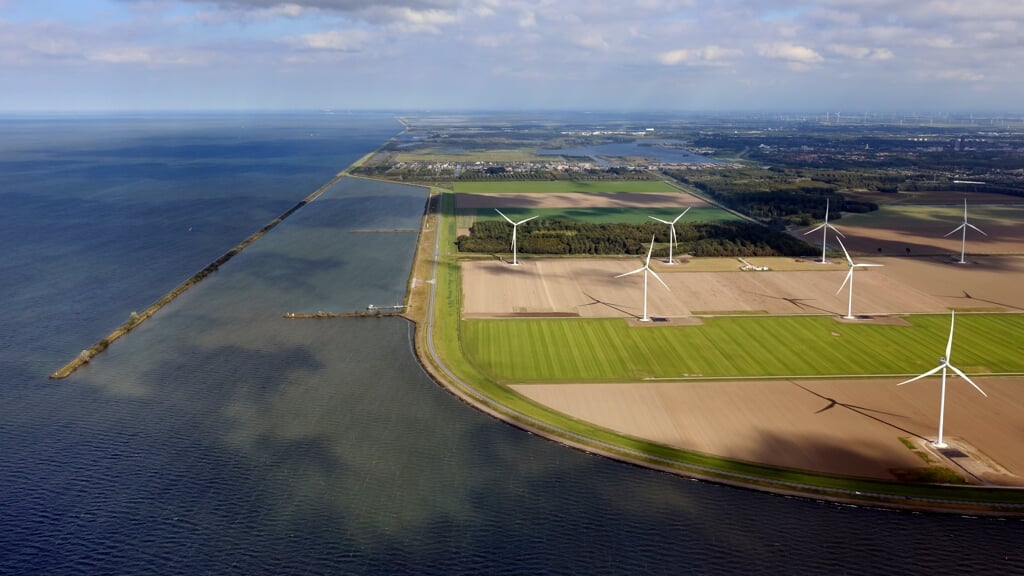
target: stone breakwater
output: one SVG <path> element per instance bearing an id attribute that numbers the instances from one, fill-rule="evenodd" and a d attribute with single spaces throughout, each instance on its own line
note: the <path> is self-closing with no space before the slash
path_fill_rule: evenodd
<path id="1" fill-rule="evenodd" d="M 49 376 L 52 380 L 66 378 L 106 349 L 115 341 L 124 336 L 151 317 L 162 308 L 208 276 L 294 213 L 320 196 L 328 189 L 348 174 L 343 170 L 325 184 L 212 262 L 138 314 L 133 312 L 128 320 L 105 337 L 80 353 L 72 360 Z"/>

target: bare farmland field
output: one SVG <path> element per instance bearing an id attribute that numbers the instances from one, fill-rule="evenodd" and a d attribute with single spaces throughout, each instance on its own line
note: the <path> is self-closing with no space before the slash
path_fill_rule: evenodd
<path id="1" fill-rule="evenodd" d="M 709 206 L 704 200 L 683 192 L 673 193 L 614 193 L 600 194 L 567 192 L 562 193 L 528 194 L 502 193 L 493 194 L 461 193 L 455 196 L 456 210 L 463 209 L 515 208 L 527 209 L 546 208 L 613 208 L 668 207 Z"/>
<path id="2" fill-rule="evenodd" d="M 900 478 L 901 471 L 929 465 L 899 439 L 903 438 L 928 455 L 927 440 L 935 440 L 938 417 L 938 382 L 934 378 L 902 387 L 895 386 L 901 377 L 874 380 L 687 381 L 603 384 L 520 385 L 513 387 L 523 395 L 572 416 L 632 436 L 686 449 L 734 459 L 819 472 L 893 480 Z M 947 393 L 945 439 L 953 445 L 966 442 L 975 457 L 990 464 L 978 473 L 983 481 L 1003 485 L 1024 486 L 1024 454 L 1019 445 L 1024 435 L 1024 377 L 1009 378 L 977 378 L 991 397 L 985 399 L 964 383 L 954 380 Z M 934 464 L 942 462 L 938 455 L 930 454 Z"/>
<path id="3" fill-rule="evenodd" d="M 963 221 L 963 207 L 955 205 L 947 206 L 884 206 L 876 212 L 846 215 L 835 223 L 846 236 L 844 243 L 848 249 L 868 254 L 889 255 L 923 255 L 946 254 L 959 256 L 961 249 L 961 232 L 945 236 Z M 1024 254 L 1024 205 L 1009 206 L 968 206 L 968 216 L 971 223 L 985 231 L 987 237 L 973 230 L 968 230 L 966 248 L 967 255 L 976 254 Z M 817 237 L 820 243 L 820 235 L 802 236 L 809 227 L 794 231 L 794 235 L 805 239 Z"/>
<path id="4" fill-rule="evenodd" d="M 463 263 L 463 314 L 467 317 L 556 314 L 589 317 L 619 317 L 640 316 L 642 304 L 642 274 L 618 279 L 613 277 L 637 268 L 642 261 L 635 259 L 525 259 L 516 268 L 499 261 L 468 261 Z M 910 313 L 942 313 L 949 309 L 985 311 L 1024 311 L 1024 257 L 988 257 L 977 259 L 978 264 L 959 266 L 940 259 L 881 258 L 864 260 L 885 264 L 883 268 L 855 272 L 854 314 L 871 315 Z M 671 290 L 667 290 L 652 278 L 648 290 L 648 304 L 650 315 L 670 317 L 710 314 L 846 314 L 847 290 L 837 293 L 846 273 L 845 265 L 822 265 L 820 270 L 749 272 L 731 272 L 687 272 L 687 265 L 653 265 Z"/>

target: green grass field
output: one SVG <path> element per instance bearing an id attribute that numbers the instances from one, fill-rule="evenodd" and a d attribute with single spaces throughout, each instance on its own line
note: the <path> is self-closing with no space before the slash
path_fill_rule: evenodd
<path id="1" fill-rule="evenodd" d="M 623 223 L 638 224 L 652 221 L 649 216 L 670 220 L 679 215 L 681 208 L 543 208 L 536 209 L 501 208 L 501 211 L 514 220 L 520 220 L 535 215 L 539 215 L 548 218 L 558 218 L 591 223 Z M 737 216 L 713 206 L 692 207 L 680 222 L 711 222 L 739 220 Z M 461 209 L 456 212 L 459 217 L 471 217 L 475 220 L 501 220 L 500 216 L 492 209 Z"/>
<path id="2" fill-rule="evenodd" d="M 680 190 L 662 181 L 510 181 L 488 182 L 454 182 L 454 193 L 464 193 L 494 194 L 501 193 L 616 193 L 672 193 Z"/>
<path id="3" fill-rule="evenodd" d="M 917 374 L 935 366 L 948 337 L 949 317 L 943 314 L 908 318 L 912 326 L 842 324 L 826 317 L 708 318 L 703 326 L 669 326 L 631 327 L 622 319 L 551 319 L 467 320 L 462 322 L 463 348 L 470 362 L 482 373 L 498 382 L 553 382 L 632 381 L 648 378 L 697 377 L 736 377 L 831 376 L 889 374 Z M 1024 357 L 1020 353 L 1020 342 L 1024 341 L 1024 315 L 965 315 L 958 318 L 953 360 L 966 373 L 1024 372 Z"/>
<path id="4" fill-rule="evenodd" d="M 836 225 L 841 228 L 843 224 L 873 228 L 898 229 L 912 229 L 916 226 L 946 226 L 951 230 L 959 225 L 963 218 L 963 206 L 893 205 L 879 207 L 877 211 L 860 214 L 850 214 L 837 221 Z M 1000 227 L 1018 226 L 1024 219 L 1024 206 L 968 206 L 969 221 L 982 229 Z"/>

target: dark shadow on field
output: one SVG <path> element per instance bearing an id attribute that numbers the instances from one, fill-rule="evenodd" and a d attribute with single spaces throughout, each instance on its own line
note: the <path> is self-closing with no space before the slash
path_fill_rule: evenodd
<path id="1" fill-rule="evenodd" d="M 974 302 L 980 302 L 994 305 L 1020 311 L 1024 311 L 1024 309 L 1013 305 L 996 301 L 979 298 L 973 296 L 964 289 L 962 296 L 951 296 L 941 295 L 944 297 L 958 299 L 965 299 Z"/>
<path id="2" fill-rule="evenodd" d="M 835 311 L 804 303 L 807 301 L 812 301 L 815 299 L 807 298 L 801 298 L 781 297 L 765 294 L 747 291 L 746 293 L 771 299 L 786 301 L 795 307 L 800 310 L 805 310 L 809 309 L 829 314 L 841 314 Z"/>
<path id="3" fill-rule="evenodd" d="M 621 305 L 602 301 L 585 292 L 584 295 L 592 301 L 588 303 L 579 305 L 579 307 L 584 307 L 598 305 L 606 306 L 616 311 L 633 317 L 640 318 L 633 313 L 628 311 Z"/>
<path id="4" fill-rule="evenodd" d="M 877 441 L 844 442 L 828 440 L 812 434 L 802 435 L 783 435 L 767 429 L 760 429 L 758 433 L 759 444 L 756 452 L 764 455 L 755 457 L 755 462 L 762 462 L 770 465 L 790 467 L 796 472 L 803 470 L 828 474 L 893 481 L 898 480 L 893 470 L 901 467 L 902 461 L 893 458 L 894 449 L 899 450 L 898 444 L 887 445 Z M 785 455 L 799 455 L 795 458 L 786 459 Z M 798 460 L 805 464 L 796 464 L 793 460 Z M 783 466 L 783 462 L 789 462 L 791 466 Z"/>
<path id="5" fill-rule="evenodd" d="M 923 440 L 928 440 L 914 432 L 906 429 L 875 414 L 892 418 L 904 418 L 904 416 L 897 414 L 871 408 L 859 406 L 837 400 L 837 399 L 825 396 L 806 387 L 794 381 L 793 385 L 827 402 L 825 406 L 815 412 L 817 414 L 825 412 L 838 406 L 880 423 L 884 424 L 905 434 L 916 437 Z"/>
<path id="6" fill-rule="evenodd" d="M 496 267 L 490 267 L 486 270 L 488 275 L 507 275 L 530 274 L 527 272 L 522 269 L 523 263 L 521 258 L 517 258 L 519 264 L 513 265 L 510 257 L 495 254 L 491 255 L 503 265 Z"/>

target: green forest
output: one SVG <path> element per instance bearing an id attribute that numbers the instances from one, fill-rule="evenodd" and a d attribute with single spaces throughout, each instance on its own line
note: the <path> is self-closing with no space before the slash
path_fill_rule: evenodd
<path id="1" fill-rule="evenodd" d="M 765 224 L 778 227 L 793 226 L 804 226 L 823 219 L 827 200 L 831 206 L 830 218 L 837 219 L 841 217 L 840 212 L 869 212 L 879 209 L 876 203 L 848 199 L 838 192 L 839 186 L 847 187 L 851 185 L 852 174 L 835 171 L 816 174 L 822 179 L 813 179 L 790 171 L 778 169 L 732 169 L 728 170 L 710 170 L 698 172 L 665 169 L 664 173 L 679 181 L 694 187 L 729 207 L 752 217 Z M 874 185 L 864 188 L 895 192 L 895 186 L 880 186 L 878 182 L 870 182 Z"/>
<path id="2" fill-rule="evenodd" d="M 637 225 L 621 223 L 589 223 L 555 219 L 537 219 L 521 225 L 517 233 L 518 253 L 523 254 L 564 255 L 636 255 L 646 253 L 652 236 L 656 239 L 655 255 L 668 255 L 669 227 L 654 222 Z M 680 223 L 676 225 L 678 243 L 673 253 L 699 256 L 801 256 L 813 252 L 813 248 L 801 240 L 754 223 L 741 221 Z M 510 251 L 511 227 L 505 222 L 495 220 L 477 221 L 470 229 L 470 234 L 459 236 L 456 242 L 460 252 L 477 253 L 506 253 Z"/>

